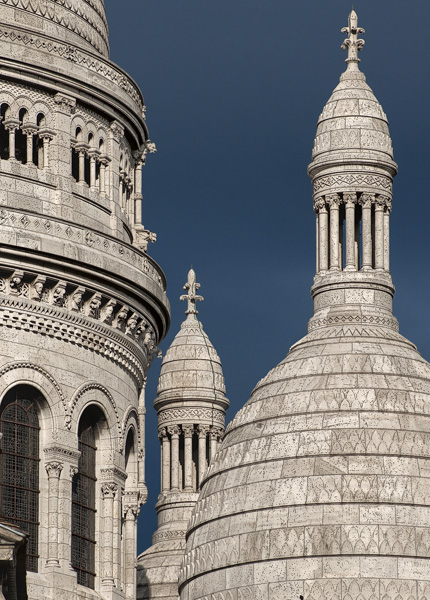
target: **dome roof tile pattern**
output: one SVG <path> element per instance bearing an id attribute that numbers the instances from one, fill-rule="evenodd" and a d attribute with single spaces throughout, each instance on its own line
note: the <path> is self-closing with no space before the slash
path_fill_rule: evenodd
<path id="1" fill-rule="evenodd" d="M 203 481 L 201 492 L 189 524 L 186 550 L 179 581 L 180 600 L 355 600 L 428 600 L 430 589 L 430 367 L 411 342 L 401 336 L 390 306 L 394 292 L 389 271 L 389 219 L 391 208 L 391 183 L 396 171 L 386 117 L 358 69 L 358 51 L 362 46 L 356 12 L 351 13 L 347 29 L 348 68 L 319 119 L 313 161 L 309 169 L 314 186 L 314 205 L 317 216 L 317 269 L 313 286 L 314 310 L 306 336 L 293 346 L 285 359 L 257 384 L 249 401 L 228 426 L 223 442 Z"/>

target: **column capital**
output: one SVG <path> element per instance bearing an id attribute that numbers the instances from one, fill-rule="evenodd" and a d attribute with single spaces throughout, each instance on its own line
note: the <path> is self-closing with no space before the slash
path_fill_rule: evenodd
<path id="1" fill-rule="evenodd" d="M 77 473 L 78 475 L 78 466 L 72 465 L 71 464 L 69 474 L 70 472 L 70 478 L 73 479 L 73 478 Z"/>
<path id="2" fill-rule="evenodd" d="M 212 439 L 215 439 L 222 438 L 223 434 L 223 428 L 211 427 L 209 434 Z"/>
<path id="3" fill-rule="evenodd" d="M 379 194 L 377 196 L 376 194 L 375 204 L 384 208 L 386 208 L 389 204 L 391 209 L 391 203 L 392 201 L 390 197 L 385 195 Z"/>
<path id="4" fill-rule="evenodd" d="M 207 425 L 198 425 L 197 430 L 199 439 L 200 438 L 205 438 L 209 432 L 210 427 Z"/>
<path id="5" fill-rule="evenodd" d="M 351 204 L 356 204 L 357 202 L 357 193 L 355 192 L 348 192 L 343 194 L 343 200 L 346 205 Z"/>
<path id="6" fill-rule="evenodd" d="M 325 199 L 331 209 L 338 209 L 341 201 L 340 196 L 339 194 L 328 194 Z"/>
<path id="7" fill-rule="evenodd" d="M 185 438 L 191 438 L 194 432 L 194 425 L 192 424 L 184 424 L 182 425 L 182 429 Z"/>
<path id="8" fill-rule="evenodd" d="M 363 207 L 366 208 L 370 207 L 371 204 L 375 202 L 375 194 L 362 193 L 359 200 L 359 204 Z"/>
<path id="9" fill-rule="evenodd" d="M 54 477 L 58 479 L 59 479 L 64 466 L 62 462 L 52 461 L 45 464 L 45 468 L 48 475 L 48 478 Z"/>
<path id="10" fill-rule="evenodd" d="M 327 213 L 326 202 L 324 198 L 319 198 L 314 201 L 314 210 L 316 213 L 320 213 L 322 212 Z"/>
<path id="11" fill-rule="evenodd" d="M 162 427 L 164 428 L 159 429 L 158 434 L 159 439 L 163 441 L 167 438 L 168 434 L 167 428 L 166 427 Z"/>
<path id="12" fill-rule="evenodd" d="M 179 437 L 180 433 L 180 427 L 176 425 L 172 426 L 168 426 L 167 429 L 168 433 L 173 437 Z"/>
<path id="13" fill-rule="evenodd" d="M 10 118 L 8 119 L 6 119 L 3 123 L 4 127 L 8 130 L 11 131 L 18 129 L 20 125 L 20 121 L 16 119 Z"/>
<path id="14" fill-rule="evenodd" d="M 106 482 L 101 485 L 101 490 L 103 499 L 109 498 L 113 499 L 116 494 L 118 490 L 118 486 L 116 483 L 112 482 Z"/>

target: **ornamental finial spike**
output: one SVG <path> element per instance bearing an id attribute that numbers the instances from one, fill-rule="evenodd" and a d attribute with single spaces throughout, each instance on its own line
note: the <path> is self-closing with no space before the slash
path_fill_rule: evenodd
<path id="1" fill-rule="evenodd" d="M 360 60 L 358 57 L 358 53 L 363 47 L 365 42 L 361 39 L 358 39 L 358 34 L 364 34 L 365 30 L 358 26 L 358 16 L 353 8 L 348 18 L 348 27 L 342 28 L 341 33 L 348 33 L 348 37 L 341 46 L 342 50 L 348 49 L 348 56 L 346 60 L 348 65 L 347 70 L 358 70 L 358 64 Z"/>
<path id="2" fill-rule="evenodd" d="M 204 299 L 201 295 L 196 295 L 196 291 L 200 288 L 200 284 L 196 282 L 196 275 L 193 269 L 191 268 L 188 273 L 187 283 L 183 286 L 185 290 L 188 290 L 188 294 L 179 296 L 181 301 L 187 300 L 187 309 L 185 314 L 190 315 L 197 315 L 196 304 L 197 301 L 203 301 Z"/>

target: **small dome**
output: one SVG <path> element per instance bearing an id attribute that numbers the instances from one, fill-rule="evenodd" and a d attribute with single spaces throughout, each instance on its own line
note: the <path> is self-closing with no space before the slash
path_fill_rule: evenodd
<path id="1" fill-rule="evenodd" d="M 347 71 L 341 76 L 340 81 L 326 104 L 318 121 L 317 129 L 312 156 L 313 160 L 318 162 L 326 152 L 343 152 L 347 151 L 350 156 L 365 154 L 371 152 L 384 153 L 388 159 L 393 159 L 393 149 L 386 116 L 381 106 L 367 83 L 364 74 L 358 71 Z"/>
<path id="2" fill-rule="evenodd" d="M 185 295 L 181 296 L 181 300 L 187 300 L 187 317 L 166 353 L 162 363 L 157 391 L 158 395 L 154 405 L 160 409 L 165 403 L 172 399 L 179 401 L 196 398 L 221 404 L 223 409 L 227 408 L 228 402 L 225 396 L 225 386 L 220 358 L 205 332 L 201 323 L 197 318 L 196 302 L 204 299 L 196 293 L 200 286 L 196 281 L 195 271 L 191 269 L 188 274 L 188 280 L 184 287 L 189 292 Z"/>
<path id="3" fill-rule="evenodd" d="M 197 389 L 200 398 L 204 393 L 204 397 L 213 398 L 224 396 L 225 392 L 225 387 L 220 358 L 203 329 L 203 327 L 194 314 L 190 314 L 187 318 L 167 351 L 162 363 L 157 393 L 159 401 L 172 397 L 179 398 L 189 398 L 195 396 Z"/>

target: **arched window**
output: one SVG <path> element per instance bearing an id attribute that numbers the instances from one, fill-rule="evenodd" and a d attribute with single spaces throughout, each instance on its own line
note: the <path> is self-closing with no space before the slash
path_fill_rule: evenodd
<path id="1" fill-rule="evenodd" d="M 93 406 L 86 409 L 80 420 L 78 432 L 80 456 L 77 474 L 73 477 L 72 488 L 72 543 L 71 560 L 73 568 L 77 571 L 77 580 L 79 584 L 94 589 L 95 575 L 95 531 L 96 497 L 95 489 L 96 481 L 96 444 L 99 424 L 105 419 L 99 408 Z"/>
<path id="2" fill-rule="evenodd" d="M 41 398 L 39 392 L 30 386 L 24 385 L 19 385 L 8 392 L 0 405 L 0 428 L 2 435 L 0 461 L 0 481 L 1 485 L 0 502 L 0 515 L 2 519 L 17 526 L 30 536 L 27 547 L 27 567 L 29 571 L 37 572 L 38 552 L 39 496 L 39 424 L 37 406 L 37 400 Z"/>

